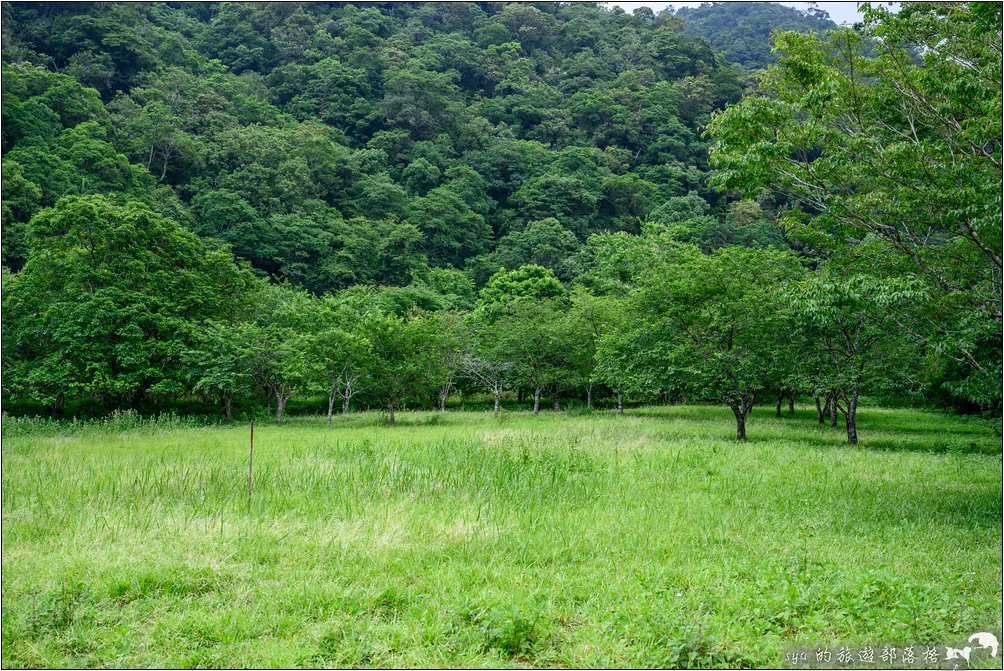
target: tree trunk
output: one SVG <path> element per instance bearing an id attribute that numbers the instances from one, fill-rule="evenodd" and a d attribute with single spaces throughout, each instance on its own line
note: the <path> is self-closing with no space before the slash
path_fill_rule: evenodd
<path id="1" fill-rule="evenodd" d="M 560 405 L 559 398 L 557 394 L 555 394 L 552 400 L 552 407 L 555 412 L 560 411 Z"/>
<path id="2" fill-rule="evenodd" d="M 523 389 L 519 387 L 517 394 L 517 401 L 520 406 L 523 402 Z"/>
<path id="3" fill-rule="evenodd" d="M 494 395 L 494 407 L 493 416 L 497 418 L 500 412 L 500 400 L 501 392 L 495 392 Z"/>
<path id="4" fill-rule="evenodd" d="M 619 391 L 617 394 L 617 414 L 622 416 L 623 412 L 623 402 L 622 395 Z"/>
<path id="5" fill-rule="evenodd" d="M 327 424 L 331 425 L 332 420 L 334 405 L 336 394 L 336 389 L 332 388 L 329 392 L 329 400 L 327 414 Z"/>
<path id="6" fill-rule="evenodd" d="M 138 413 L 141 407 L 142 401 L 145 395 L 145 386 L 142 386 L 130 395 L 130 408 Z"/>
<path id="7" fill-rule="evenodd" d="M 592 405 L 592 384 L 590 381 L 587 385 L 587 411 L 591 411 Z"/>
<path id="8" fill-rule="evenodd" d="M 831 392 L 830 407 L 830 423 L 833 427 L 837 426 L 837 405 L 836 392 L 835 390 Z"/>
<path id="9" fill-rule="evenodd" d="M 737 427 L 737 441 L 742 441 L 746 440 L 746 419 L 748 415 L 755 403 L 756 394 L 740 394 L 737 401 L 730 402 L 730 407 L 735 415 Z"/>
<path id="10" fill-rule="evenodd" d="M 743 441 L 746 439 L 746 416 L 748 411 L 744 410 L 741 406 L 733 406 L 732 408 L 736 419 L 737 427 L 737 441 Z"/>
<path id="11" fill-rule="evenodd" d="M 536 385 L 534 393 L 534 397 L 533 414 L 538 414 L 540 405 L 540 401 L 541 387 Z"/>
<path id="12" fill-rule="evenodd" d="M 449 394 L 449 389 L 446 385 L 439 390 L 439 412 L 446 412 L 445 403 L 446 399 Z"/>
<path id="13" fill-rule="evenodd" d="M 784 397 L 784 393 L 783 392 L 779 394 L 776 405 L 776 414 L 775 412 L 776 417 L 781 417 L 781 411 L 782 401 Z"/>
<path id="14" fill-rule="evenodd" d="M 788 395 L 788 410 L 790 415 L 793 415 L 795 411 L 794 403 L 795 399 L 795 392 L 791 391 Z"/>
<path id="15" fill-rule="evenodd" d="M 850 399 L 846 399 L 848 404 L 847 410 L 845 414 L 848 444 L 852 445 L 856 445 L 858 441 L 856 426 L 856 411 L 859 393 L 856 388 L 852 393 Z"/>
<path id="16" fill-rule="evenodd" d="M 388 403 L 389 422 L 394 424 L 395 420 L 395 409 L 393 400 L 389 400 Z"/>
<path id="17" fill-rule="evenodd" d="M 272 402 L 271 395 L 266 392 L 266 414 L 271 416 L 272 412 Z"/>
<path id="18" fill-rule="evenodd" d="M 350 409 L 350 402 L 352 395 L 347 389 L 343 397 L 342 406 L 342 414 L 348 414 Z"/>
<path id="19" fill-rule="evenodd" d="M 817 419 L 819 424 L 824 424 L 824 414 L 819 395 L 815 395 L 815 402 L 817 410 Z"/>
<path id="20" fill-rule="evenodd" d="M 830 414 L 831 410 L 831 394 L 829 393 L 824 394 L 825 404 L 822 412 L 824 417 L 819 420 L 820 423 L 824 423 L 824 418 Z"/>
<path id="21" fill-rule="evenodd" d="M 230 396 L 224 395 L 222 399 L 223 411 L 227 422 L 232 422 L 232 400 Z"/>
<path id="22" fill-rule="evenodd" d="M 277 391 L 276 396 L 276 424 L 281 423 L 283 416 L 284 408 L 286 403 L 292 394 L 283 394 Z"/>

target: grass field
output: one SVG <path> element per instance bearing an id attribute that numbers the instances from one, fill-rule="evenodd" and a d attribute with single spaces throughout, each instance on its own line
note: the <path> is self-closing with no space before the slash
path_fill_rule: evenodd
<path id="1" fill-rule="evenodd" d="M 750 441 L 737 445 L 731 413 L 723 408 L 671 407 L 632 410 L 628 414 L 512 413 L 494 421 L 488 413 L 402 413 L 393 427 L 374 414 L 351 415 L 328 427 L 321 418 L 294 418 L 281 426 L 256 426 L 254 493 L 247 497 L 247 426 L 192 428 L 181 426 L 43 428 L 3 427 L 2 666 L 777 666 L 793 644 L 864 645 L 956 642 L 975 632 L 1002 630 L 1002 443 L 991 422 L 918 411 L 861 409 L 859 447 L 847 447 L 842 429 L 816 425 L 814 408 L 775 420 L 772 409 L 757 408 L 748 425 Z"/>

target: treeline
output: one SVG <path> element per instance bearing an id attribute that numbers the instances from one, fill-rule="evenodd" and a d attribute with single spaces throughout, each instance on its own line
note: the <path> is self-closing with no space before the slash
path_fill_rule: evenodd
<path id="1" fill-rule="evenodd" d="M 3 190 L 3 391 L 5 400 L 40 402 L 57 414 L 81 400 L 108 409 L 194 398 L 217 403 L 228 416 L 235 402 L 267 404 L 280 421 L 288 399 L 327 397 L 329 413 L 363 399 L 388 409 L 443 402 L 457 385 L 494 395 L 525 394 L 534 401 L 598 394 L 637 401 L 702 400 L 730 406 L 743 438 L 747 413 L 758 398 L 807 393 L 844 415 L 851 443 L 860 394 L 902 395 L 968 410 L 1001 410 L 1001 180 L 1000 5 L 905 3 L 897 15 L 868 9 L 863 30 L 779 35 L 778 60 L 739 103 L 712 115 L 743 91 L 745 72 L 725 62 L 672 15 L 553 4 L 347 5 L 185 5 L 4 5 Z"/>
<path id="2" fill-rule="evenodd" d="M 526 389 L 537 413 L 542 393 L 557 406 L 562 395 L 584 393 L 590 403 L 594 389 L 637 400 L 703 400 L 727 404 L 736 415 L 738 438 L 745 438 L 745 417 L 763 393 L 814 395 L 845 415 L 849 441 L 856 441 L 855 414 L 860 393 L 923 393 L 933 360 L 920 343 L 896 329 L 901 310 L 919 297 L 907 284 L 877 280 L 858 271 L 851 255 L 834 255 L 815 271 L 791 251 L 726 247 L 709 254 L 679 239 L 674 225 L 648 224 L 642 236 L 619 233 L 592 236 L 587 244 L 593 264 L 575 283 L 563 284 L 551 270 L 533 264 L 497 272 L 476 296 L 472 282 L 460 273 L 443 271 L 438 289 L 426 284 L 397 288 L 358 287 L 320 296 L 256 278 L 249 267 L 138 202 L 117 206 L 103 196 L 69 196 L 32 219 L 32 253 L 23 271 L 5 278 L 5 383 L 9 391 L 48 403 L 57 415 L 68 400 L 87 398 L 113 408 L 191 395 L 218 403 L 229 419 L 234 401 L 257 397 L 281 420 L 290 397 L 328 397 L 327 412 L 350 411 L 353 397 L 363 394 L 393 413 L 405 404 L 425 406 L 434 398 L 440 406 L 459 383 L 493 396 L 497 414 L 503 393 Z M 692 196 L 667 201 L 685 218 Z"/>

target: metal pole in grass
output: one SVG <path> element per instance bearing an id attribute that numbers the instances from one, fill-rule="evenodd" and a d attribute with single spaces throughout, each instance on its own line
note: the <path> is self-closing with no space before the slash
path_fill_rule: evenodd
<path id="1" fill-rule="evenodd" d="M 249 463 L 249 467 L 247 491 L 248 496 L 247 501 L 247 506 L 248 514 L 250 514 L 252 485 L 253 469 L 253 445 L 254 423 L 253 417 L 250 422 L 250 440 Z"/>

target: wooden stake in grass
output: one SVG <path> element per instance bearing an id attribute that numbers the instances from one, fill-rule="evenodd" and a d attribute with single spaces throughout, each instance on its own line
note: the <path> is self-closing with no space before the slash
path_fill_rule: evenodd
<path id="1" fill-rule="evenodd" d="M 250 514 L 253 468 L 253 445 L 254 423 L 253 417 L 250 422 L 250 440 L 249 463 L 249 467 L 247 491 L 248 495 L 247 503 L 248 513 Z"/>

